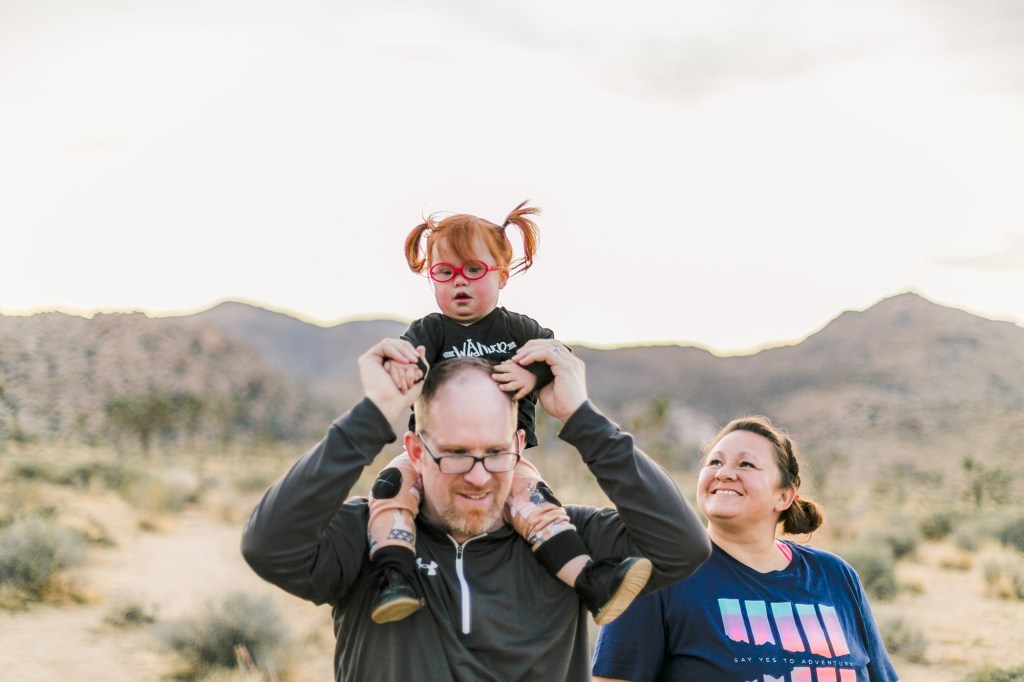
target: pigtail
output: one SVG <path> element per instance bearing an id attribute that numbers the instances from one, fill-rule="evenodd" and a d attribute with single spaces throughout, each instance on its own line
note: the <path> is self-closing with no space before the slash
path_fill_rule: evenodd
<path id="1" fill-rule="evenodd" d="M 542 211 L 536 207 L 526 207 L 529 200 L 525 200 L 510 212 L 500 228 L 505 231 L 510 224 L 514 225 L 520 230 L 523 246 L 523 254 L 521 258 L 517 259 L 510 264 L 510 275 L 524 272 L 532 266 L 534 256 L 537 250 L 539 239 L 539 229 L 530 217 L 540 215 Z"/>
<path id="2" fill-rule="evenodd" d="M 418 225 L 410 232 L 406 238 L 404 247 L 406 260 L 410 269 L 417 274 L 421 274 L 426 267 L 427 261 L 426 247 L 421 248 L 420 243 L 424 236 L 431 228 L 430 220 L 426 220 Z"/>

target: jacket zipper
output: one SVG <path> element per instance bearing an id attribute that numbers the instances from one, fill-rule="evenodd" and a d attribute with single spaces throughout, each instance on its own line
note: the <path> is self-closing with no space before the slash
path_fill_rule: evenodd
<path id="1" fill-rule="evenodd" d="M 468 635 L 470 632 L 471 620 L 470 616 L 471 612 L 471 602 L 469 586 L 465 579 L 464 566 L 463 558 L 465 545 L 474 540 L 484 536 L 487 534 L 482 534 L 469 539 L 465 543 L 459 544 L 454 538 L 448 537 L 456 547 L 456 573 L 459 581 L 461 605 L 462 634 Z"/>

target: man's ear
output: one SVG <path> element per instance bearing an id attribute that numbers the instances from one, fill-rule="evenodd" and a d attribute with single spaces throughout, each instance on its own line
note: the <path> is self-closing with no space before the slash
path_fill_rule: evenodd
<path id="1" fill-rule="evenodd" d="M 518 429 L 516 433 L 517 443 L 518 450 L 521 452 L 525 445 L 525 429 Z"/>
<path id="2" fill-rule="evenodd" d="M 403 439 L 403 443 L 405 450 L 408 455 L 410 460 L 417 472 L 421 472 L 422 463 L 422 459 L 424 452 L 422 445 L 419 439 L 413 431 L 407 431 Z"/>

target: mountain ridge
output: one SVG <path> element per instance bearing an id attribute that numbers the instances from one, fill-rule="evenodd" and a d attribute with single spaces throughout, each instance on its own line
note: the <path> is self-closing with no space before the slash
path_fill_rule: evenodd
<path id="1" fill-rule="evenodd" d="M 1024 328 L 940 305 L 910 292 L 889 297 L 862 311 L 843 311 L 797 344 L 765 348 L 749 355 L 719 356 L 697 345 L 650 345 L 605 349 L 574 342 L 573 349 L 586 363 L 589 391 L 595 404 L 629 431 L 660 461 L 684 471 L 693 469 L 698 443 L 731 418 L 745 414 L 764 414 L 788 429 L 816 462 L 843 462 L 843 473 L 887 487 L 885 462 L 894 462 L 900 477 L 924 481 L 939 476 L 946 484 L 932 486 L 935 495 L 950 494 L 967 458 L 983 452 L 989 469 L 1011 471 L 1015 455 L 1024 450 Z M 407 325 L 394 319 L 345 322 L 326 328 L 248 303 L 226 302 L 187 316 L 149 318 L 143 315 L 98 315 L 90 320 L 52 313 L 18 318 L 0 316 L 0 445 L 15 427 L 38 438 L 107 438 L 112 431 L 103 414 L 113 395 L 159 390 L 209 397 L 211 402 L 246 396 L 248 416 L 237 420 L 241 427 L 297 437 L 311 435 L 361 396 L 356 358 L 380 338 L 398 336 Z M 544 421 L 542 442 L 557 447 L 557 425 Z"/>

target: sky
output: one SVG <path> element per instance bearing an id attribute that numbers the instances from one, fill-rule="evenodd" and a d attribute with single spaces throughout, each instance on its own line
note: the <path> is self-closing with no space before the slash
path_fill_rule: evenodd
<path id="1" fill-rule="evenodd" d="M 608 346 L 671 342 L 699 345 L 724 354 L 795 341 L 819 329 L 844 310 L 861 310 L 904 290 L 993 319 L 1024 323 L 1024 6 L 1015 0 L 732 1 L 640 0 L 626 5 L 597 0 L 404 2 L 233 0 L 3 0 L 0 4 L 0 314 L 142 310 L 154 315 L 196 311 L 223 300 L 243 300 L 322 324 L 383 317 L 410 321 L 437 309 L 427 280 L 408 271 L 402 255 L 403 238 L 427 213 L 468 212 L 498 222 L 524 198 L 542 209 L 540 251 L 532 269 L 508 282 L 499 304 L 535 318 L 565 340 Z"/>

